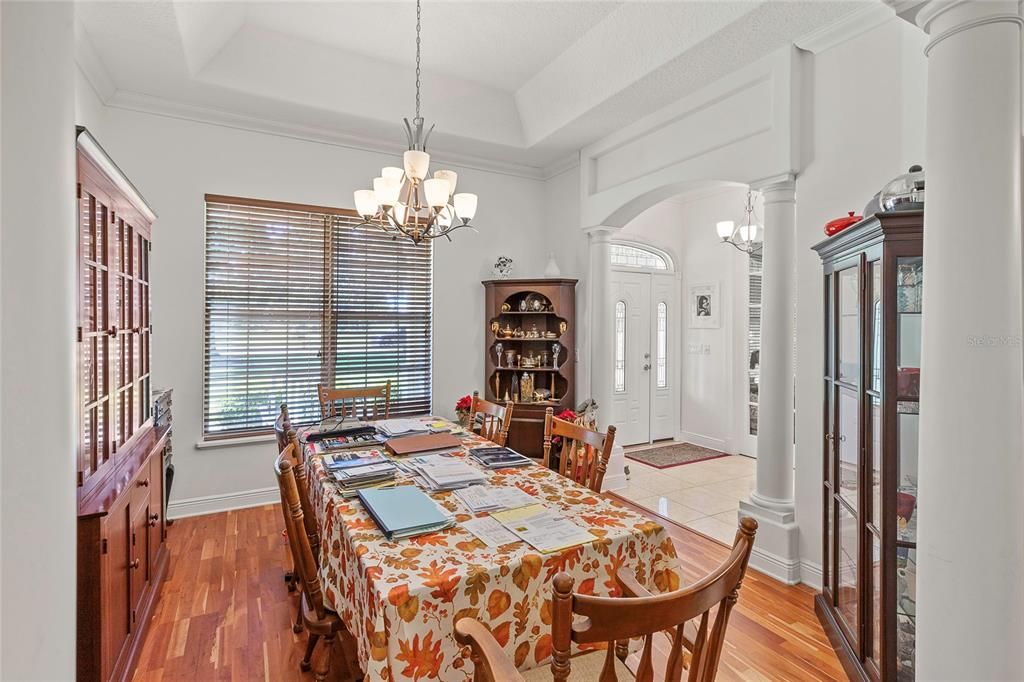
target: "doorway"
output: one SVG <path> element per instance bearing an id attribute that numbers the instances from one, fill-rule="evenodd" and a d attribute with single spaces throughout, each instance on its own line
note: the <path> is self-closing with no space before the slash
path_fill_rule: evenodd
<path id="1" fill-rule="evenodd" d="M 616 442 L 626 446 L 674 438 L 678 430 L 679 413 L 676 392 L 678 377 L 676 350 L 678 345 L 678 282 L 666 264 L 665 272 L 639 271 L 635 269 L 613 268 L 610 277 L 611 282 L 613 315 L 613 365 L 612 420 L 617 430 Z"/>

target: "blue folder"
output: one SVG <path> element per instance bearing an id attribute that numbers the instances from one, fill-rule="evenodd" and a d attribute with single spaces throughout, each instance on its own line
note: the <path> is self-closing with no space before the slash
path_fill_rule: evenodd
<path id="1" fill-rule="evenodd" d="M 407 485 L 391 488 L 358 490 L 358 496 L 368 512 L 388 539 L 411 536 L 443 529 L 452 525 L 452 520 L 443 514 L 436 504 L 416 486 Z"/>

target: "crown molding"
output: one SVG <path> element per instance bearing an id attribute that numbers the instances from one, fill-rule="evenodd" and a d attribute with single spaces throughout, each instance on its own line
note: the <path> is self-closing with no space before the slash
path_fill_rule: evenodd
<path id="1" fill-rule="evenodd" d="M 306 126 L 246 115 L 208 107 L 182 103 L 153 96 L 121 90 L 117 90 L 105 103 L 108 107 L 220 126 L 341 147 L 355 150 L 400 156 L 406 148 L 394 142 L 353 135 L 330 129 Z M 448 152 L 434 153 L 438 161 L 455 168 L 476 170 L 535 180 L 545 180 L 549 177 L 544 168 L 500 160 Z"/>
<path id="2" fill-rule="evenodd" d="M 93 44 L 81 22 L 75 22 L 74 30 L 75 36 L 75 61 L 87 81 L 96 93 L 101 102 L 105 104 L 116 92 L 117 88 L 108 71 L 95 51 Z"/>
<path id="3" fill-rule="evenodd" d="M 894 8 L 882 2 L 872 2 L 834 22 L 818 28 L 794 40 L 794 44 L 801 49 L 816 54 L 826 51 L 862 34 L 884 23 L 896 15 Z"/>
<path id="4" fill-rule="evenodd" d="M 562 174 L 579 167 L 580 163 L 580 153 L 578 150 L 571 154 L 546 166 L 542 170 L 542 177 L 545 181 L 550 180 Z"/>

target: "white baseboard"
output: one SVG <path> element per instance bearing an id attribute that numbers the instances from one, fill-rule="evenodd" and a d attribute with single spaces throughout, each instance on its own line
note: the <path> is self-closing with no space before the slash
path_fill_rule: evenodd
<path id="1" fill-rule="evenodd" d="M 800 566 L 800 582 L 820 592 L 822 588 L 822 568 L 820 564 L 808 561 L 801 561 Z"/>
<path id="2" fill-rule="evenodd" d="M 749 566 L 788 585 L 794 585 L 801 582 L 801 564 L 799 560 L 790 561 L 758 548 L 755 544 L 750 557 Z"/>
<path id="3" fill-rule="evenodd" d="M 280 494 L 277 487 L 269 487 L 218 495 L 213 495 L 176 500 L 172 500 L 168 505 L 167 516 L 171 520 L 200 515 L 216 513 L 276 503 L 280 502 Z"/>
<path id="4" fill-rule="evenodd" d="M 692 443 L 699 446 L 727 453 L 731 453 L 731 441 L 686 431 L 681 431 L 675 440 Z"/>

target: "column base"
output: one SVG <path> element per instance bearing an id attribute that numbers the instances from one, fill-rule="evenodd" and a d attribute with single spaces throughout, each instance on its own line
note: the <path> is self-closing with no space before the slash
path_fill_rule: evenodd
<path id="1" fill-rule="evenodd" d="M 627 486 L 627 481 L 625 473 L 625 459 L 623 447 L 619 445 L 614 445 L 609 460 L 603 482 L 602 491 L 612 491 L 621 489 Z"/>
<path id="2" fill-rule="evenodd" d="M 790 585 L 799 583 L 801 579 L 798 546 L 798 529 L 792 503 L 786 504 L 781 501 L 771 500 L 764 500 L 753 493 L 750 500 L 740 500 L 738 516 L 749 516 L 758 522 L 758 528 L 750 560 L 750 566 L 778 580 Z"/>

